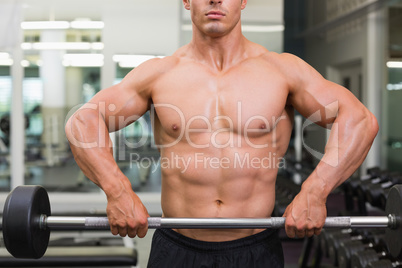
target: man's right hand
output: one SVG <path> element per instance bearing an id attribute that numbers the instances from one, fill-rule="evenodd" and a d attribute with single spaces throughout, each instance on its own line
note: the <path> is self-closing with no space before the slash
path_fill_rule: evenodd
<path id="1" fill-rule="evenodd" d="M 148 220 L 149 215 L 145 207 L 138 196 L 132 191 L 131 187 L 123 189 L 118 195 L 107 195 L 108 204 L 107 205 L 107 214 L 110 226 L 111 231 L 113 235 L 119 235 L 123 237 L 127 235 L 132 238 L 136 236 L 143 238 L 146 234 L 148 230 Z"/>

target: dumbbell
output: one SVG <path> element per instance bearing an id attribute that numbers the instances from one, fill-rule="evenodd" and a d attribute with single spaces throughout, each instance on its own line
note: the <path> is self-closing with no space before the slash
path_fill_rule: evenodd
<path id="1" fill-rule="evenodd" d="M 365 181 L 367 181 L 383 176 L 389 172 L 385 171 L 382 171 L 377 167 L 375 168 L 369 169 L 367 170 L 367 174 L 359 177 L 354 177 L 350 178 L 344 182 L 342 186 L 343 186 L 344 191 L 349 194 L 354 195 L 356 194 L 355 190 L 359 184 Z"/>
<path id="2" fill-rule="evenodd" d="M 342 233 L 350 234 L 351 230 L 352 229 L 339 229 L 341 230 L 335 229 L 322 229 L 321 233 L 319 236 L 321 251 L 323 255 L 324 256 L 328 258 L 329 258 L 329 254 L 328 241 L 331 236 Z"/>
<path id="3" fill-rule="evenodd" d="M 370 168 L 367 168 L 366 173 L 367 171 L 367 174 L 374 177 L 381 173 L 383 171 L 379 168 L 381 167 L 374 167 Z"/>
<path id="4" fill-rule="evenodd" d="M 369 185 L 366 191 L 366 200 L 373 206 L 381 208 L 381 209 L 385 209 L 385 207 L 386 203 L 384 199 L 384 195 L 387 195 L 388 191 L 393 185 L 400 184 L 402 183 L 402 175 L 399 174 L 394 176 L 390 177 L 388 181 L 379 184 L 375 184 Z"/>
<path id="5" fill-rule="evenodd" d="M 370 169 L 367 170 L 367 175 L 362 176 L 358 177 L 354 177 L 350 178 L 343 183 L 342 186 L 343 189 L 345 194 L 345 199 L 346 209 L 352 211 L 355 209 L 354 206 L 354 197 L 358 195 L 357 194 L 356 190 L 359 184 L 363 182 L 372 180 L 377 178 L 383 176 L 389 172 L 385 171 L 382 171 L 377 167 Z M 364 202 L 364 200 L 362 200 L 363 202 L 359 202 L 358 207 L 359 205 L 359 211 L 364 215 L 366 214 L 366 210 L 364 205 L 363 207 Z"/>
<path id="6" fill-rule="evenodd" d="M 380 243 L 379 241 L 383 239 L 385 232 L 371 233 L 370 234 L 366 233 L 358 233 L 351 231 L 350 233 L 346 233 L 334 235 L 328 238 L 328 245 L 329 259 L 334 266 L 342 265 L 339 260 L 341 257 L 340 255 L 342 254 L 340 248 L 344 246 L 344 244 L 352 241 L 359 245 L 361 244 L 374 243 Z"/>
<path id="7" fill-rule="evenodd" d="M 380 176 L 362 182 L 358 185 L 357 186 L 355 191 L 357 196 L 360 198 L 364 199 L 366 202 L 366 193 L 370 185 L 375 185 L 390 181 L 393 177 L 399 175 L 396 173 L 391 173 L 385 172 L 381 174 L 380 175 Z"/>
<path id="8" fill-rule="evenodd" d="M 393 261 L 386 259 L 382 259 L 384 260 L 374 261 L 372 262 L 367 265 L 367 268 L 400 268 L 402 267 L 402 263 L 399 261 L 391 262 Z"/>
<path id="9" fill-rule="evenodd" d="M 364 243 L 363 241 L 346 241 L 342 242 L 339 248 L 338 255 L 338 263 L 340 268 L 351 268 L 351 260 L 354 253 L 370 249 L 376 249 L 380 252 L 384 247 L 383 243 L 381 242 L 377 244 L 373 242 Z"/>
<path id="10" fill-rule="evenodd" d="M 328 257 L 330 261 L 334 266 L 338 266 L 338 260 L 337 253 L 341 242 L 346 241 L 357 239 L 362 239 L 361 236 L 355 233 L 353 235 L 352 230 L 353 229 L 345 229 L 341 231 L 343 232 L 333 233 L 328 235 L 327 240 Z"/>
<path id="11" fill-rule="evenodd" d="M 386 259 L 390 257 L 388 252 L 387 252 L 383 250 L 378 251 L 371 249 L 370 249 L 362 251 L 356 252 L 352 255 L 351 260 L 351 267 L 354 268 L 365 268 L 367 267 L 369 263 L 383 259 Z"/>

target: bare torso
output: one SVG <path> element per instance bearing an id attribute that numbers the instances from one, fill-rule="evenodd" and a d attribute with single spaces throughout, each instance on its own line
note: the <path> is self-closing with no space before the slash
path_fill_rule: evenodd
<path id="1" fill-rule="evenodd" d="M 148 211 L 132 188 L 130 181 L 119 168 L 112 154 L 112 143 L 109 133 L 127 126 L 150 109 L 155 112 L 153 116 L 155 141 L 161 153 L 162 185 L 162 208 L 164 217 L 270 217 L 274 208 L 276 176 L 289 143 L 292 128 L 293 108 L 306 118 L 317 114 L 319 118 L 314 122 L 323 127 L 332 128 L 323 156 L 315 169 L 303 183 L 300 191 L 285 210 L 285 231 L 290 238 L 319 235 L 324 224 L 326 215 L 326 199 L 330 192 L 351 176 L 363 161 L 378 131 L 378 124 L 374 116 L 345 88 L 323 78 L 317 71 L 297 57 L 286 53 L 280 54 L 269 52 L 264 48 L 247 40 L 241 33 L 240 16 L 248 1 L 241 1 L 241 5 L 236 1 L 183 1 L 185 8 L 191 11 L 193 26 L 193 39 L 189 44 L 181 48 L 171 57 L 149 60 L 133 70 L 119 83 L 99 92 L 69 119 L 65 129 L 74 156 L 83 173 L 100 187 L 107 196 L 107 214 L 113 235 L 144 237 L 148 230 L 147 225 Z M 228 241 L 254 234 L 261 230 L 176 230 L 189 237 L 206 241 Z"/>
<path id="2" fill-rule="evenodd" d="M 270 217 L 274 207 L 275 193 L 275 184 L 278 168 L 283 165 L 282 158 L 287 149 L 292 129 L 293 108 L 286 105 L 289 92 L 284 76 L 269 61 L 270 53 L 260 47 L 250 43 L 249 52 L 241 62 L 225 70 L 217 71 L 188 56 L 185 48 L 164 61 L 170 61 L 168 70 L 158 77 L 151 90 L 155 114 L 154 119 L 155 142 L 160 146 L 162 175 L 162 209 L 164 217 Z M 223 241 L 236 239 L 256 233 L 261 230 L 230 230 L 176 230 L 186 236 L 205 241 Z"/>

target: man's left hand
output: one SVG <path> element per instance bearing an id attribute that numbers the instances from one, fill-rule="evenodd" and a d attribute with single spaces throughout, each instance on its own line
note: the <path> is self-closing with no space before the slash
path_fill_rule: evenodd
<path id="1" fill-rule="evenodd" d="M 324 198 L 318 193 L 312 193 L 302 188 L 298 195 L 296 195 L 293 201 L 289 205 L 284 212 L 283 217 L 286 217 L 285 226 L 286 233 L 288 237 L 293 238 L 304 238 L 305 236 L 310 237 L 315 234 L 315 235 L 319 235 L 324 225 L 327 213 L 326 206 L 326 198 Z"/>

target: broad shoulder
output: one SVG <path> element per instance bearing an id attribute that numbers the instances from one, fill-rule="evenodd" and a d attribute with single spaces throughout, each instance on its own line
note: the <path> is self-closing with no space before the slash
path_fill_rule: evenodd
<path id="1" fill-rule="evenodd" d="M 303 60 L 296 56 L 292 54 L 288 53 L 280 53 L 269 51 L 268 51 L 262 55 L 262 58 L 271 64 L 275 65 L 278 68 L 288 68 L 292 66 L 303 64 Z"/>
<path id="2" fill-rule="evenodd" d="M 277 70 L 284 75 L 291 89 L 294 89 L 307 83 L 315 82 L 323 80 L 321 75 L 312 67 L 309 64 L 299 57 L 289 53 L 282 53 L 268 52 L 263 55 L 263 58 Z"/>
<path id="3" fill-rule="evenodd" d="M 152 84 L 162 76 L 171 70 L 178 65 L 179 61 L 177 57 L 168 56 L 163 58 L 155 58 L 147 61 L 141 64 L 128 73 L 124 79 L 123 78 L 122 84 L 134 85 L 139 89 L 145 89 L 150 88 Z"/>

